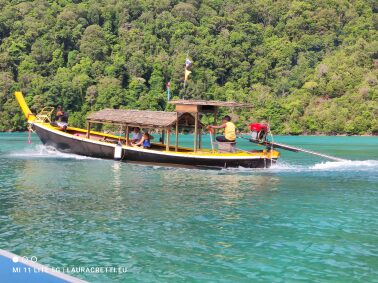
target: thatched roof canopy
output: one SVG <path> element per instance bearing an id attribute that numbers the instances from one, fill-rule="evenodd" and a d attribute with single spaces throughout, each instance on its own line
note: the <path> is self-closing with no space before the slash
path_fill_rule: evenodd
<path id="1" fill-rule="evenodd" d="M 148 127 L 168 127 L 172 126 L 176 124 L 177 116 L 178 114 L 179 125 L 184 126 L 190 126 L 194 125 L 194 118 L 191 114 L 187 113 L 178 113 L 174 112 L 154 111 L 130 110 L 114 109 L 105 109 L 97 112 L 91 113 L 87 118 L 87 122 L 100 123 L 106 123 L 121 124 L 133 126 Z"/>
<path id="2" fill-rule="evenodd" d="M 225 107 L 253 107 L 249 104 L 241 103 L 230 101 L 219 101 L 195 100 L 186 100 L 180 99 L 182 100 L 175 100 L 169 101 L 170 104 L 179 105 L 191 105 L 206 106 Z"/>

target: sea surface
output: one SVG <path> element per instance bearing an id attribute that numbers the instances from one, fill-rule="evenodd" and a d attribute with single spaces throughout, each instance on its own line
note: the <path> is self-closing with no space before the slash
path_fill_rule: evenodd
<path id="1" fill-rule="evenodd" d="M 301 153 L 283 152 L 277 165 L 269 169 L 195 170 L 129 164 L 59 153 L 42 145 L 34 134 L 30 145 L 26 133 L 0 133 L 0 248 L 17 254 L 90 282 L 378 282 L 378 137 L 294 137 L 276 136 L 276 141 L 348 159 L 342 162 L 327 161 L 319 157 Z M 247 149 L 255 146 L 244 140 L 239 140 L 238 147 Z M 192 136 L 181 136 L 180 140 L 188 146 Z M 104 269 L 96 273 L 95 267 Z M 203 140 L 208 144 L 209 136 Z"/>

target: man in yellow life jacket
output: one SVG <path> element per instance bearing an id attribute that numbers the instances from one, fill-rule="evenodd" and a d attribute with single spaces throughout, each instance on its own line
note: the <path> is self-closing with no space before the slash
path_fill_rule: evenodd
<path id="1" fill-rule="evenodd" d="M 234 124 L 234 123 L 231 122 L 231 117 L 227 115 L 222 119 L 222 124 L 219 126 L 210 125 L 209 127 L 215 129 L 220 129 L 224 128 L 224 135 L 220 136 L 217 136 L 216 139 L 219 142 L 235 142 L 236 138 L 236 128 Z"/>

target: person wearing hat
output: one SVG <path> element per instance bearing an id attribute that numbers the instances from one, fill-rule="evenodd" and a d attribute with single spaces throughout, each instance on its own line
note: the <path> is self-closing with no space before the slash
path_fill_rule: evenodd
<path id="1" fill-rule="evenodd" d="M 218 126 L 210 125 L 209 128 L 217 129 L 221 129 L 224 128 L 224 135 L 220 136 L 217 136 L 216 139 L 219 142 L 235 142 L 236 138 L 236 129 L 235 124 L 231 122 L 231 117 L 227 115 L 222 119 L 222 124 Z"/>

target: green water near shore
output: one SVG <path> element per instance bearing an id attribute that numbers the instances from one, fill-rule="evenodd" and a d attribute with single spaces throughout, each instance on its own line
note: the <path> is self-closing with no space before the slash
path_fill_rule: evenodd
<path id="1" fill-rule="evenodd" d="M 33 144 L 27 145 L 27 133 L 1 133 L 0 138 L 0 248 L 28 257 L 35 256 L 39 263 L 45 264 L 91 282 L 182 282 L 283 282 L 290 281 L 357 282 L 378 282 L 378 137 L 275 137 L 277 141 L 349 159 L 344 162 L 328 162 L 318 157 L 297 153 L 283 152 L 279 164 L 270 169 L 194 170 L 127 164 L 58 153 L 41 145 L 37 137 L 33 137 Z M 100 273 L 78 272 L 78 267 L 114 267 L 121 271 Z M 190 144 L 191 136 L 183 136 L 183 145 Z M 238 145 L 243 148 L 250 146 L 247 141 L 240 141 Z"/>

